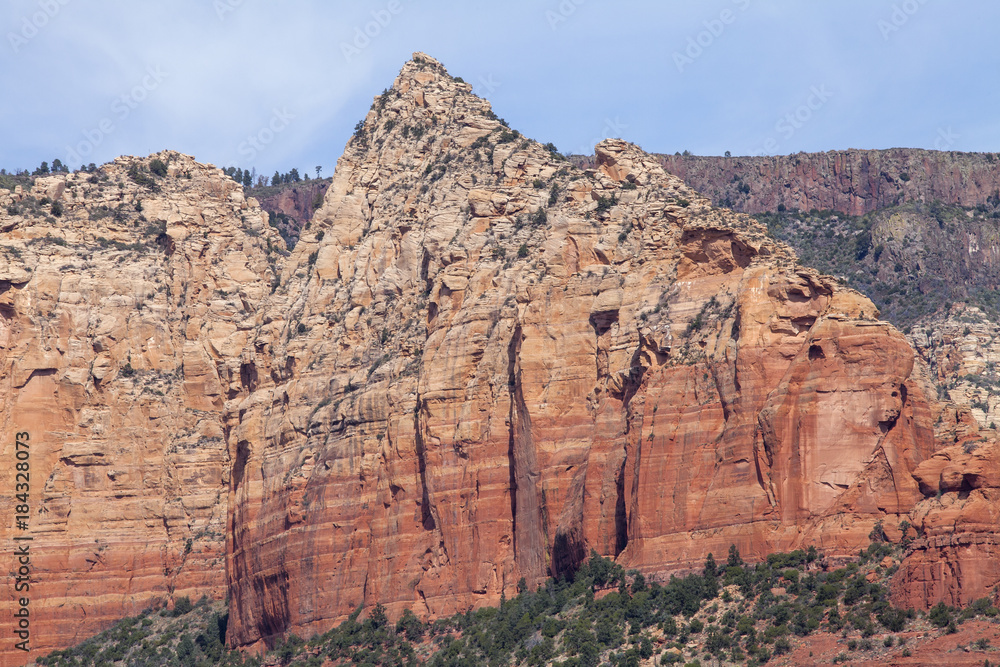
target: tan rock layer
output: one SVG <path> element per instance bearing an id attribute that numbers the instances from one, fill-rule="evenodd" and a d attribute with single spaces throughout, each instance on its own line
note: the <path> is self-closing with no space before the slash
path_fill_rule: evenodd
<path id="1" fill-rule="evenodd" d="M 0 290 L 0 473 L 7 491 L 0 495 L 0 509 L 7 518 L 0 529 L 0 541 L 11 546 L 13 536 L 31 536 L 31 590 L 16 591 L 14 578 L 7 578 L 0 665 L 13 665 L 81 641 L 121 618 L 182 595 L 224 597 L 224 537 L 230 464 L 221 417 L 224 402 L 244 389 L 240 362 L 252 323 L 246 319 L 270 289 L 271 270 L 265 245 L 278 237 L 266 227 L 266 215 L 219 171 L 173 152 L 154 155 L 169 167 L 166 176 L 152 176 L 149 159 L 122 158 L 93 174 L 77 173 L 37 179 L 32 191 L 0 195 L 0 266 L 4 266 Z M 30 433 L 29 530 L 19 530 L 14 524 L 14 432 Z M 15 650 L 9 627 L 15 599 L 30 598 L 30 654 Z M 53 216 L 41 197 L 53 197 L 63 206 L 62 216 Z M 141 185 L 128 175 L 133 166 L 142 170 L 151 185 Z"/>

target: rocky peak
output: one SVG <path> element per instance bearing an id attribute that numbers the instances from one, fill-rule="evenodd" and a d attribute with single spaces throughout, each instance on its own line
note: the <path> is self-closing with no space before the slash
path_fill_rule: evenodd
<path id="1" fill-rule="evenodd" d="M 547 147 L 505 126 L 479 98 L 432 60 L 418 53 L 372 107 L 342 156 L 320 210 L 283 267 L 280 284 L 258 316 L 253 349 L 244 356 L 260 383 L 228 404 L 234 482 L 230 494 L 231 643 L 268 642 L 282 632 L 322 630 L 363 602 L 435 616 L 495 602 L 522 578 L 530 585 L 574 569 L 591 549 L 654 575 L 702 563 L 707 552 L 724 553 L 732 542 L 752 558 L 815 541 L 833 553 L 851 553 L 864 544 L 876 520 L 904 515 L 921 494 L 909 472 L 935 448 L 926 399 L 911 379 L 912 351 L 898 331 L 874 320 L 876 309 L 865 297 L 797 264 L 793 253 L 750 217 L 715 208 L 637 147 L 616 139 L 600 143 L 594 168 L 578 169 Z"/>
<path id="2" fill-rule="evenodd" d="M 322 632 L 363 604 L 437 617 L 489 604 L 576 568 L 592 550 L 658 578 L 695 566 L 735 544 L 748 560 L 814 543 L 833 557 L 858 551 L 879 522 L 897 526 L 931 487 L 935 412 L 914 375 L 913 350 L 865 297 L 797 264 L 793 253 L 748 216 L 713 207 L 636 146 L 616 139 L 600 143 L 593 168 L 577 169 L 548 146 L 521 136 L 433 59 L 417 53 L 369 112 L 345 150 L 308 231 L 289 254 L 256 202 L 217 169 L 174 152 L 117 160 L 98 171 L 38 179 L 31 191 L 0 192 L 0 377 L 0 422 L 33 433 L 40 515 L 32 520 L 39 587 L 32 587 L 37 647 L 68 646 L 75 635 L 175 595 L 230 595 L 230 645 L 271 643 L 284 633 Z M 975 428 L 954 415 L 955 443 Z M 963 481 L 936 488 L 960 503 Z M 979 457 L 961 464 L 982 467 L 994 459 Z"/>
<path id="3" fill-rule="evenodd" d="M 457 147 L 464 147 L 486 132 L 493 130 L 502 125 L 487 101 L 472 94 L 472 86 L 450 76 L 442 65 L 425 54 L 415 53 L 412 59 L 405 64 L 391 87 L 375 97 L 372 106 L 348 147 L 357 149 L 382 148 L 388 144 L 390 148 L 397 149 L 413 144 L 410 148 L 423 156 L 433 149 L 446 150 L 461 136 L 467 141 L 460 141 Z"/>

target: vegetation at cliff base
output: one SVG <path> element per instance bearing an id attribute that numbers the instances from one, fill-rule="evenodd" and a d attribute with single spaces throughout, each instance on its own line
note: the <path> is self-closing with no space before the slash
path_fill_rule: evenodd
<path id="1" fill-rule="evenodd" d="M 37 659 L 35 664 L 53 667 L 110 667 L 114 665 L 126 665 L 130 667 L 204 667 L 220 665 L 230 667 L 258 667 L 261 663 L 259 658 L 227 650 L 224 645 L 228 616 L 224 603 L 210 603 L 205 597 L 193 605 L 187 596 L 175 601 L 173 610 L 147 610 L 137 616 L 124 619 L 105 631 L 77 645 Z"/>
<path id="2" fill-rule="evenodd" d="M 408 610 L 392 623 L 381 604 L 367 610 L 359 608 L 342 624 L 307 641 L 292 634 L 279 639 L 263 659 L 226 650 L 222 644 L 227 618 L 220 603 L 192 605 L 182 597 L 173 611 L 150 612 L 124 621 L 85 643 L 39 660 L 39 664 L 54 666 L 167 665 L 181 667 L 203 667 L 211 665 L 318 667 L 328 660 L 336 665 L 462 667 L 491 666 L 634 667 L 652 658 L 657 665 L 735 664 L 760 666 L 790 652 L 817 632 L 837 635 L 837 662 L 876 659 L 890 650 L 906 655 L 904 631 L 915 626 L 930 634 L 952 634 L 961 622 L 977 616 L 1000 622 L 997 609 L 985 598 L 960 611 L 940 603 L 925 615 L 895 608 L 888 601 L 887 579 L 895 570 L 900 548 L 878 539 L 883 533 L 872 531 L 876 541 L 855 560 L 838 568 L 811 549 L 771 555 L 762 563 L 746 564 L 733 546 L 722 563 L 709 556 L 700 571 L 658 582 L 594 554 L 570 578 L 550 579 L 533 592 L 521 580 L 517 596 L 492 606 L 425 623 Z"/>

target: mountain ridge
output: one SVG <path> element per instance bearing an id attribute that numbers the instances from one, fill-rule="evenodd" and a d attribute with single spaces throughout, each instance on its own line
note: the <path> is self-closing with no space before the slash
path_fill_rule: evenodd
<path id="1" fill-rule="evenodd" d="M 393 614 L 410 605 L 430 616 L 497 601 L 523 576 L 529 586 L 580 561 L 591 548 L 646 572 L 683 568 L 733 544 L 754 557 L 796 544 L 802 532 L 837 525 L 828 547 L 846 553 L 866 543 L 876 517 L 901 519 L 922 496 L 910 472 L 934 451 L 931 407 L 910 379 L 912 352 L 899 333 L 872 320 L 877 309 L 861 295 L 794 263 L 794 254 L 749 218 L 717 210 L 635 147 L 617 140 L 600 144 L 598 168 L 575 173 L 542 146 L 499 124 L 488 105 L 426 55 L 417 54 L 373 107 L 345 152 L 324 202 L 282 276 L 303 272 L 286 297 L 307 306 L 300 315 L 305 341 L 273 348 L 271 365 L 302 368 L 301 348 L 331 359 L 334 339 L 354 353 L 338 373 L 320 369 L 261 390 L 234 435 L 248 444 L 248 467 L 230 507 L 247 531 L 233 545 L 230 572 L 237 572 L 232 641 L 252 644 L 286 628 L 313 631 L 348 614 L 360 600 L 379 600 Z M 821 395 L 832 401 L 857 380 L 868 388 L 842 428 L 856 429 L 859 453 L 875 442 L 891 455 L 861 464 L 824 484 L 797 486 L 799 447 L 815 457 L 813 476 L 827 466 L 821 432 L 797 426 Z M 288 605 L 257 615 L 277 595 L 295 599 L 324 572 L 338 571 L 336 590 L 311 595 L 313 612 Z M 296 473 L 295 453 L 309 470 L 291 497 L 265 481 Z M 267 407 L 276 390 L 290 406 L 280 413 L 297 428 L 278 427 Z M 685 403 L 710 405 L 689 412 L 666 409 L 665 435 L 657 436 L 657 409 Z M 665 497 L 690 497 L 651 523 Z M 274 544 L 266 557 L 241 545 Z M 359 498 L 351 506 L 322 500 L 331 496 Z M 820 358 L 829 366 L 817 376 L 806 370 Z M 324 303 L 347 315 L 331 324 Z M 576 397 L 562 407 L 545 399 L 550 395 Z"/>
<path id="2" fill-rule="evenodd" d="M 995 546 L 981 539 L 998 480 L 970 469 L 989 464 L 995 444 L 977 445 L 977 457 L 934 458 L 939 450 L 984 440 L 973 420 L 936 402 L 906 341 L 863 295 L 797 263 L 795 253 L 747 215 L 720 210 L 634 145 L 615 139 L 598 144 L 594 169 L 577 170 L 550 149 L 510 129 L 437 61 L 418 52 L 360 123 L 312 220 L 290 253 L 260 206 L 220 171 L 169 150 L 144 159 L 122 158 L 98 170 L 38 179 L 31 193 L 0 191 L 0 247 L 8 261 L 0 278 L 0 358 L 5 379 L 2 423 L 39 432 L 47 448 L 34 465 L 45 479 L 46 536 L 36 542 L 40 580 L 51 583 L 86 559 L 75 590 L 102 600 L 102 613 L 79 622 L 83 602 L 67 610 L 61 589 L 39 587 L 40 647 L 64 647 L 76 634 L 152 603 L 205 589 L 230 598 L 229 645 L 270 647 L 284 635 L 323 633 L 363 603 L 435 618 L 488 605 L 576 569 L 593 551 L 654 577 L 694 567 L 733 544 L 750 560 L 816 542 L 835 559 L 867 546 L 876 524 L 897 541 L 918 502 L 923 534 L 911 542 L 917 558 L 893 593 L 915 607 L 980 598 L 992 577 L 934 570 L 940 562 L 987 562 Z M 115 598 L 100 582 L 110 566 L 131 574 L 126 592 Z M 41 392 L 57 397 L 29 412 L 12 408 Z M 934 532 L 951 518 L 962 526 L 951 541 Z M 157 482 L 158 461 L 172 458 L 174 477 Z M 126 561 L 138 543 L 146 546 L 146 560 Z"/>
<path id="3" fill-rule="evenodd" d="M 779 212 L 783 210 L 830 210 L 858 216 L 907 202 L 933 203 L 936 199 L 947 204 L 972 207 L 1000 201 L 1000 154 L 894 148 L 890 149 L 851 149 L 777 156 L 743 156 L 727 157 L 655 154 L 665 169 L 681 178 L 693 188 L 712 198 L 717 205 L 752 214 Z M 583 166 L 593 165 L 593 157 L 573 156 L 574 161 Z"/>

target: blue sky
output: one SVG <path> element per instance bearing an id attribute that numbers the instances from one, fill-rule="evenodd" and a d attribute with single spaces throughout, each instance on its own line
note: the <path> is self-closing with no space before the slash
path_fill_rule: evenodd
<path id="1" fill-rule="evenodd" d="M 707 155 L 784 154 L 850 148 L 918 147 L 968 151 L 1000 151 L 1000 50 L 997 46 L 1000 4 L 983 0 L 669 0 L 651 1 L 571 0 L 435 2 L 431 0 L 358 0 L 354 1 L 174 0 L 162 3 L 109 0 L 7 0 L 0 8 L 0 168 L 31 168 L 57 157 L 77 169 L 81 162 L 103 163 L 121 154 L 144 155 L 169 147 L 221 166 L 256 167 L 261 174 L 322 166 L 329 176 L 354 126 L 415 50 L 427 52 L 475 87 L 514 128 L 569 153 L 589 152 L 602 137 L 619 136 L 654 152 L 690 151 Z"/>

